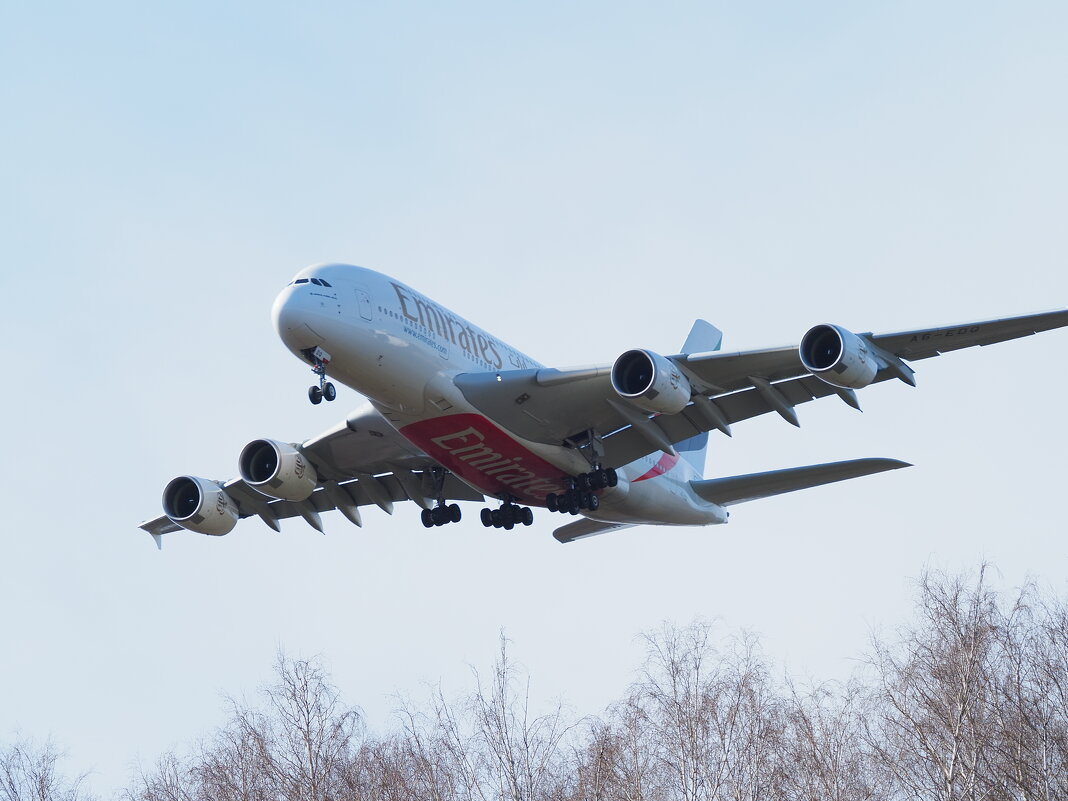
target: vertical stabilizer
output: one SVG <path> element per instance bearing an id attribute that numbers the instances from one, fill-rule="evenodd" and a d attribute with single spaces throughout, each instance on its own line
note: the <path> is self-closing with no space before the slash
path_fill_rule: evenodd
<path id="1" fill-rule="evenodd" d="M 694 323 L 681 351 L 683 354 L 702 353 L 720 350 L 723 334 L 719 329 L 702 319 L 698 319 Z M 709 437 L 708 431 L 689 439 L 675 444 L 676 451 L 694 467 L 698 476 L 703 476 Z"/>

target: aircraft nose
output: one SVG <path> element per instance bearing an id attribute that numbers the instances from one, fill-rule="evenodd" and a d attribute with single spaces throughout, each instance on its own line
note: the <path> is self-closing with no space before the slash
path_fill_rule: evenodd
<path id="1" fill-rule="evenodd" d="M 272 319 L 277 333 L 284 343 L 294 352 L 314 347 L 322 342 L 322 337 L 309 324 L 318 308 L 311 301 L 304 285 L 289 285 L 276 298 L 272 308 Z"/>

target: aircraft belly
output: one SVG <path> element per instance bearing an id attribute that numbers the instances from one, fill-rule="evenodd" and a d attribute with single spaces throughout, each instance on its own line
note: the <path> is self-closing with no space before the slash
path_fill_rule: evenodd
<path id="1" fill-rule="evenodd" d="M 481 415 L 465 412 L 445 414 L 408 423 L 399 428 L 400 433 L 464 481 L 490 496 L 511 495 L 528 505 L 543 506 L 546 494 L 563 492 L 569 472 L 579 472 L 573 467 L 569 470 L 550 461 L 545 446 L 520 442 Z"/>

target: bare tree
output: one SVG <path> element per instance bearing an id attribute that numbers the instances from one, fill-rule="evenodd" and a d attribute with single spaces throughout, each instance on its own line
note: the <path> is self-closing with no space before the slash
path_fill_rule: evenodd
<path id="1" fill-rule="evenodd" d="M 235 755 L 254 755 L 254 767 L 260 771 L 269 788 L 268 795 L 293 801 L 327 801 L 338 796 L 339 784 L 361 729 L 361 719 L 358 710 L 342 704 L 338 690 L 329 680 L 318 661 L 290 658 L 279 652 L 275 668 L 276 682 L 262 690 L 265 706 L 256 709 L 233 701 L 232 735 L 227 740 L 237 746 Z"/>
<path id="2" fill-rule="evenodd" d="M 561 703 L 544 715 L 533 715 L 530 708 L 530 679 L 522 676 L 508 655 L 508 641 L 502 632 L 499 639 L 498 657 L 487 682 L 475 671 L 476 690 L 467 703 L 473 726 L 473 736 L 470 741 L 477 755 L 477 764 L 483 778 L 481 796 L 523 801 L 535 801 L 557 797 L 564 781 L 562 740 L 572 727 L 565 720 Z"/>
<path id="3" fill-rule="evenodd" d="M 919 626 L 903 630 L 896 646 L 875 640 L 873 662 L 877 672 L 879 711 L 865 733 L 877 761 L 907 797 L 944 801 L 991 798 L 992 749 L 996 726 L 991 714 L 992 676 L 990 672 L 990 654 L 997 641 L 998 613 L 993 592 L 986 586 L 984 565 L 973 587 L 963 578 L 927 573 L 920 579 Z"/>
<path id="4" fill-rule="evenodd" d="M 28 739 L 19 738 L 11 745 L 0 748 L 0 801 L 87 801 L 91 797 L 82 789 L 85 779 L 84 775 L 68 780 L 59 771 L 58 766 L 63 756 L 50 739 L 39 745 Z"/>
<path id="5" fill-rule="evenodd" d="M 786 740 L 782 746 L 783 768 L 782 775 L 786 797 L 803 801 L 864 801 L 889 797 L 889 789 L 872 768 L 871 753 L 866 749 L 863 736 L 863 722 L 872 713 L 866 698 L 866 688 L 857 681 L 844 686 L 825 684 L 803 694 L 792 685 L 786 703 Z"/>

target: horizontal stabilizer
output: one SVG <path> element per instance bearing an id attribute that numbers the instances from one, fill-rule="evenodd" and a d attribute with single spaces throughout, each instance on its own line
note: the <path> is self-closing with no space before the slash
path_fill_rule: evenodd
<path id="1" fill-rule="evenodd" d="M 608 532 L 632 527 L 633 524 L 609 523 L 588 519 L 584 519 L 556 529 L 553 535 L 558 541 L 565 544 L 576 540 Z"/>
<path id="2" fill-rule="evenodd" d="M 886 458 L 868 458 L 715 479 L 691 481 L 691 486 L 701 499 L 723 506 L 727 506 L 886 471 L 912 466 L 908 463 Z"/>

